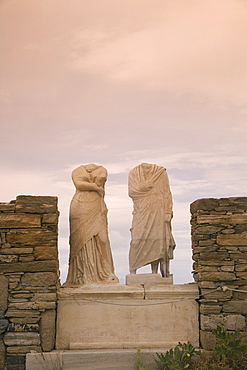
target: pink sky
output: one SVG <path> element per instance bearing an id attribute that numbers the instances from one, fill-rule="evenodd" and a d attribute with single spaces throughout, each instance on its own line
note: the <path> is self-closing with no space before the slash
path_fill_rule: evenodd
<path id="1" fill-rule="evenodd" d="M 143 161 L 166 166 L 174 198 L 174 217 L 173 226 L 177 247 L 172 267 L 175 283 L 191 281 L 189 205 L 194 199 L 212 197 L 246 196 L 247 76 L 247 4 L 245 0 L 71 0 L 2 0 L 0 7 L 1 54 L 0 59 L 1 147 L 1 201 L 8 201 L 20 194 L 46 195 L 58 195 L 60 211 L 60 251 L 62 280 L 66 274 L 68 247 L 68 206 L 74 191 L 70 178 L 71 170 L 80 164 L 95 162 L 105 166 L 109 173 L 106 200 L 109 211 L 110 238 L 116 267 L 116 274 L 123 280 L 128 271 L 127 257 L 129 245 L 132 204 L 127 195 L 127 176 L 130 169 Z"/>

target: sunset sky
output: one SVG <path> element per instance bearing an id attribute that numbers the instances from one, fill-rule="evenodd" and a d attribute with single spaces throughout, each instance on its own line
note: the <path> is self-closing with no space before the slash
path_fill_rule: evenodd
<path id="1" fill-rule="evenodd" d="M 1 136 L 0 201 L 7 202 L 21 194 L 58 196 L 60 213 L 59 242 L 62 282 L 67 275 L 68 241 L 68 208 L 75 189 L 71 181 L 71 171 L 80 164 L 97 163 L 107 168 L 109 174 L 105 198 L 109 213 L 109 231 L 116 272 L 122 283 L 128 271 L 128 253 L 130 237 L 132 202 L 127 193 L 127 179 L 129 170 L 143 162 L 154 163 L 166 167 L 174 200 L 173 234 L 177 245 L 171 267 L 175 283 L 184 283 L 192 281 L 189 204 L 198 198 L 246 196 L 247 170 L 247 0 L 11 0 L 0 0 L 0 30 L 1 44 L 0 67 Z M 149 272 L 149 267 L 139 272 Z"/>

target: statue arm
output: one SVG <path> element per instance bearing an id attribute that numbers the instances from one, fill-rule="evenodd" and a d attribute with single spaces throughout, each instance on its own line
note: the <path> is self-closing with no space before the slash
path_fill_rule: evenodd
<path id="1" fill-rule="evenodd" d="M 98 192 L 100 196 L 104 196 L 104 191 L 103 187 L 97 185 L 96 183 L 87 181 L 79 175 L 75 173 L 72 174 L 72 179 L 75 186 L 77 190 L 84 191 L 94 191 Z"/>

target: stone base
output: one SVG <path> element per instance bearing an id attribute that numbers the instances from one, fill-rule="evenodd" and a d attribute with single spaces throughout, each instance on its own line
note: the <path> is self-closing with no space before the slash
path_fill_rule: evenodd
<path id="1" fill-rule="evenodd" d="M 164 284 L 145 286 L 113 285 L 87 285 L 77 288 L 61 288 L 58 294 L 58 302 L 56 348 L 60 350 L 102 349 L 171 348 L 179 342 L 185 342 L 189 341 L 195 346 L 199 346 L 198 339 L 199 334 L 198 321 L 198 305 L 195 300 L 198 296 L 198 289 L 195 283 L 180 285 L 168 285 Z"/>
<path id="2" fill-rule="evenodd" d="M 137 349 L 133 350 L 97 350 L 91 351 L 87 350 L 79 351 L 54 351 L 40 354 L 38 353 L 31 353 L 27 354 L 26 363 L 26 370 L 62 369 L 67 370 L 122 370 L 136 370 L 137 368 L 136 361 L 137 363 Z M 150 370 L 155 370 L 157 367 L 154 358 L 156 352 L 166 352 L 169 348 L 162 348 L 164 349 L 144 350 L 141 351 L 141 359 L 143 362 L 143 366 L 147 367 Z"/>
<path id="3" fill-rule="evenodd" d="M 126 284 L 129 285 L 136 285 L 155 284 L 173 284 L 173 275 L 171 274 L 170 273 L 169 277 L 164 278 L 159 274 L 146 273 L 144 274 L 132 274 L 126 275 Z"/>

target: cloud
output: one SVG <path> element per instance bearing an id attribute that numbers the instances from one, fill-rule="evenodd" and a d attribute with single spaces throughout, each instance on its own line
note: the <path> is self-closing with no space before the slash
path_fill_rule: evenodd
<path id="1" fill-rule="evenodd" d="M 74 51 L 71 64 L 73 69 L 83 71 L 83 73 L 96 74 L 113 81 L 125 84 L 129 82 L 138 84 L 150 89 L 172 90 L 174 93 L 197 92 L 216 98 L 232 99 L 236 102 L 246 102 L 247 96 L 245 87 L 247 82 L 247 51 L 245 44 L 247 5 L 242 1 L 229 1 L 214 1 L 190 1 L 183 5 L 181 1 L 166 2 L 166 8 L 160 5 L 162 15 L 156 25 L 148 26 L 142 29 L 132 30 L 123 34 L 119 34 L 97 28 L 77 31 L 74 37 L 76 41 L 72 45 Z"/>

